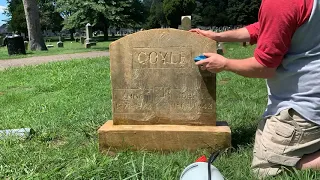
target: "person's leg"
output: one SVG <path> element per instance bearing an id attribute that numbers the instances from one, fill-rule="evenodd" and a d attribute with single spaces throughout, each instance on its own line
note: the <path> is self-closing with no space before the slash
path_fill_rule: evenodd
<path id="1" fill-rule="evenodd" d="M 262 178 L 266 176 L 273 176 L 282 172 L 284 168 L 289 170 L 299 166 L 302 168 L 313 167 L 319 164 L 320 153 L 310 154 L 320 150 L 320 126 L 304 119 L 292 109 L 282 111 L 279 115 L 273 116 L 265 120 L 261 121 L 257 129 L 253 155 L 252 167 L 253 171 L 258 177 Z"/>
<path id="2" fill-rule="evenodd" d="M 311 169 L 320 170 L 320 151 L 307 155 L 304 155 L 298 163 L 297 162 L 296 168 L 299 169 L 303 170 L 307 169 Z"/>

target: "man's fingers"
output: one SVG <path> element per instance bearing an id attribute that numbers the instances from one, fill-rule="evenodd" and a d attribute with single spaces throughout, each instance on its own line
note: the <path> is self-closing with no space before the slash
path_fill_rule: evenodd
<path id="1" fill-rule="evenodd" d="M 190 30 L 188 31 L 190 32 L 198 32 L 199 29 L 192 29 Z"/>
<path id="2" fill-rule="evenodd" d="M 207 59 L 203 59 L 205 60 L 201 60 L 195 63 L 195 64 L 199 66 L 200 65 L 206 66 L 209 62 L 209 60 Z"/>
<path id="3" fill-rule="evenodd" d="M 215 54 L 213 53 L 203 53 L 204 56 L 209 57 L 213 56 Z"/>

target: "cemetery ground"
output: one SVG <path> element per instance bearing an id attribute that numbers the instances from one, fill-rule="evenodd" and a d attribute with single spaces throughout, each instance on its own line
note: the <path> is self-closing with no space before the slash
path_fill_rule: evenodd
<path id="1" fill-rule="evenodd" d="M 109 155 L 101 154 L 98 149 L 97 129 L 112 117 L 109 59 L 105 57 L 99 58 L 83 59 L 17 68 L 11 68 L 0 72 L 1 79 L 0 88 L 0 129 L 9 129 L 27 127 L 35 129 L 35 134 L 28 139 L 10 138 L 0 140 L 0 179 L 104 179 L 113 180 L 117 179 L 138 180 L 177 180 L 185 167 L 192 163 L 199 157 L 204 154 L 208 156 L 210 152 L 199 151 L 194 153 L 185 151 L 172 153 L 123 151 Z M 221 154 L 213 164 L 217 167 L 226 178 L 230 180 L 255 179 L 250 170 L 254 135 L 257 124 L 265 108 L 267 101 L 265 80 L 244 78 L 230 73 L 224 72 L 217 75 L 217 115 L 219 120 L 226 120 L 231 127 L 233 148 Z M 226 56 L 234 58 L 244 58 L 252 55 L 254 46 L 242 47 L 239 43 L 225 44 L 226 50 Z M 301 180 L 320 179 L 320 172 L 306 170 L 283 174 L 274 179 L 297 179 Z"/>
<path id="2" fill-rule="evenodd" d="M 62 48 L 58 48 L 57 45 L 57 41 L 46 42 L 46 45 L 52 45 L 55 47 L 48 48 L 48 51 L 32 51 L 28 48 L 29 49 L 25 52 L 28 54 L 24 55 L 13 55 L 9 56 L 8 53 L 7 47 L 0 47 L 0 60 L 10 59 L 14 59 L 30 57 L 39 56 L 45 56 L 63 54 L 71 54 L 84 52 L 97 51 L 108 51 L 109 47 L 109 45 L 112 41 L 114 39 L 110 39 L 110 41 L 103 41 L 97 42 L 97 45 L 90 48 L 85 48 L 84 44 L 82 44 L 79 42 L 72 41 L 68 40 L 63 42 L 64 43 L 64 47 Z"/>

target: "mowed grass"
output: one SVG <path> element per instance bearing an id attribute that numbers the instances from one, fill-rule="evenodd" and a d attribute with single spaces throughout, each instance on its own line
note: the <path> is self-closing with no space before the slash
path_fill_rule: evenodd
<path id="1" fill-rule="evenodd" d="M 46 56 L 50 55 L 67 54 L 79 53 L 83 52 L 98 51 L 108 51 L 109 49 L 109 45 L 112 41 L 98 42 L 97 41 L 97 45 L 90 48 L 85 48 L 85 46 L 79 42 L 71 41 L 65 41 L 64 43 L 64 47 L 62 48 L 58 48 L 57 46 L 57 42 L 46 42 L 46 45 L 52 45 L 55 47 L 49 48 L 48 47 L 48 51 L 32 51 L 28 48 L 27 52 L 26 50 L 26 55 L 8 55 L 8 52 L 7 47 L 0 47 L 0 60 L 23 58 L 37 56 Z"/>
<path id="2" fill-rule="evenodd" d="M 31 127 L 37 132 L 31 139 L 25 139 L 11 138 L 0 141 L 0 179 L 72 179 L 145 180 L 177 180 L 185 167 L 192 163 L 203 154 L 208 156 L 210 152 L 192 152 L 184 151 L 173 153 L 121 151 L 111 157 L 98 152 L 97 129 L 112 117 L 109 62 L 108 58 L 95 58 L 91 59 L 52 63 L 33 67 L 15 68 L 0 72 L 1 81 L 0 88 L 0 129 Z M 246 180 L 256 179 L 251 172 L 250 167 L 254 134 L 258 121 L 265 108 L 266 102 L 266 89 L 264 80 L 244 78 L 230 73 L 224 72 L 217 75 L 217 115 L 220 120 L 227 120 L 232 130 L 232 139 L 233 147 L 231 151 L 222 153 L 214 163 L 214 164 L 228 180 Z M 242 47 L 238 44 L 226 44 L 226 56 L 236 58 L 245 58 L 251 55 L 254 47 Z M 300 171 L 279 176 L 274 179 L 300 179 L 304 180 L 315 179 L 320 179 L 320 173 L 312 171 Z"/>

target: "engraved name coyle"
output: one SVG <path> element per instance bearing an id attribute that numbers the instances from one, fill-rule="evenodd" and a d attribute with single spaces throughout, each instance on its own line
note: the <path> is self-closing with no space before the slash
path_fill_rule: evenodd
<path id="1" fill-rule="evenodd" d="M 186 67 L 191 63 L 189 62 L 192 57 L 191 51 L 191 47 L 169 47 L 167 48 L 133 48 L 133 67 L 136 68 L 146 67 L 147 68 L 167 68 L 165 67 L 175 68 L 180 67 L 178 68 Z"/>

